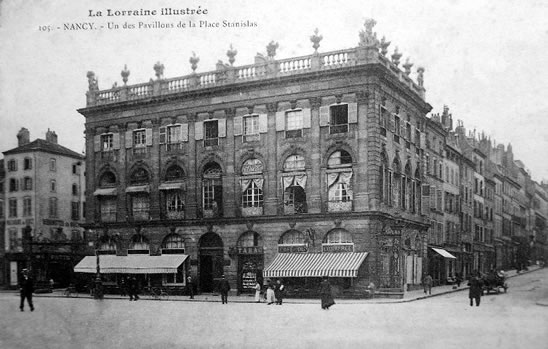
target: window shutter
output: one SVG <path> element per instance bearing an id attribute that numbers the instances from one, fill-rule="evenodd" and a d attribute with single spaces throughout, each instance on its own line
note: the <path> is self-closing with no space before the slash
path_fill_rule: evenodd
<path id="1" fill-rule="evenodd" d="M 167 128 L 166 126 L 163 126 L 159 127 L 159 144 L 165 144 L 166 142 L 166 132 Z"/>
<path id="2" fill-rule="evenodd" d="M 389 128 L 391 132 L 395 133 L 395 118 L 393 115 L 389 117 Z"/>
<path id="3" fill-rule="evenodd" d="M 420 148 L 424 149 L 425 147 L 425 134 L 421 132 L 420 135 Z"/>
<path id="4" fill-rule="evenodd" d="M 233 120 L 234 136 L 240 136 L 242 135 L 243 121 L 243 117 L 241 116 L 235 116 Z"/>
<path id="5" fill-rule="evenodd" d="M 101 135 L 95 135 L 94 138 L 94 151 L 96 152 L 101 151 Z"/>
<path id="6" fill-rule="evenodd" d="M 181 142 L 188 142 L 188 125 L 187 123 L 183 123 L 181 126 Z"/>
<path id="7" fill-rule="evenodd" d="M 414 126 L 411 125 L 410 127 L 411 129 L 409 142 L 414 143 L 415 134 L 415 130 Z"/>
<path id="8" fill-rule="evenodd" d="M 259 133 L 267 133 L 268 129 L 268 121 L 267 114 L 259 114 Z"/>
<path id="9" fill-rule="evenodd" d="M 329 125 L 329 106 L 322 106 L 319 108 L 320 116 L 320 127 L 327 126 Z"/>
<path id="10" fill-rule="evenodd" d="M 436 199 L 435 195 L 436 193 L 435 186 L 430 186 L 430 208 L 435 208 L 436 206 Z"/>
<path id="11" fill-rule="evenodd" d="M 285 129 L 285 111 L 280 111 L 276 112 L 276 131 L 284 131 Z"/>
<path id="12" fill-rule="evenodd" d="M 203 122 L 201 121 L 197 122 L 196 121 L 194 125 L 195 127 L 195 140 L 202 140 L 203 138 Z"/>
<path id="13" fill-rule="evenodd" d="M 120 149 L 120 134 L 118 133 L 114 133 L 113 136 L 113 149 Z"/>
<path id="14" fill-rule="evenodd" d="M 405 122 L 401 122 L 400 125 L 400 136 L 405 139 L 407 138 L 406 135 L 406 124 Z"/>
<path id="15" fill-rule="evenodd" d="M 303 118 L 303 128 L 311 128 L 311 110 L 310 108 L 306 108 L 302 110 Z"/>
<path id="16" fill-rule="evenodd" d="M 349 103 L 348 106 L 348 123 L 357 123 L 358 121 L 358 110 L 357 103 Z"/>
<path id="17" fill-rule="evenodd" d="M 226 119 L 220 119 L 216 122 L 218 122 L 218 137 L 221 138 L 226 137 Z"/>
<path id="18" fill-rule="evenodd" d="M 145 128 L 146 145 L 148 146 L 152 146 L 152 130 L 151 128 L 147 128 L 146 130 Z"/>
<path id="19" fill-rule="evenodd" d="M 127 130 L 125 133 L 125 148 L 131 148 L 133 144 L 133 131 L 131 130 Z"/>

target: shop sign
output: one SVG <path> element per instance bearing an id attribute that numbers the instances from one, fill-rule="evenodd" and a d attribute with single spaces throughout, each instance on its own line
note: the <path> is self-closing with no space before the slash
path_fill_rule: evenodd
<path id="1" fill-rule="evenodd" d="M 306 245 L 279 245 L 278 248 L 278 253 L 297 253 L 308 252 L 308 246 Z"/>
<path id="2" fill-rule="evenodd" d="M 354 245 L 352 244 L 323 244 L 322 247 L 322 251 L 325 252 L 354 252 Z"/>

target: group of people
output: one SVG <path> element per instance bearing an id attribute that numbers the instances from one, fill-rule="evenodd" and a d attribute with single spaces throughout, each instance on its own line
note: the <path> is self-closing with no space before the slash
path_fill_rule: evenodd
<path id="1" fill-rule="evenodd" d="M 474 271 L 471 275 L 468 283 L 469 289 L 469 294 L 470 306 L 474 306 L 473 305 L 475 301 L 476 306 L 479 306 L 481 301 L 481 297 L 483 294 L 483 287 L 484 283 L 480 273 L 478 271 Z M 431 292 L 433 284 L 433 279 L 431 275 L 425 273 L 422 280 L 422 284 L 424 289 L 425 294 L 431 295 Z M 460 274 L 458 274 L 454 278 L 454 282 L 458 288 L 462 282 L 462 278 Z"/>
<path id="2" fill-rule="evenodd" d="M 285 286 L 280 278 L 274 283 L 270 280 L 267 281 L 266 289 L 263 293 L 263 286 L 260 279 L 257 279 L 255 287 L 255 302 L 260 303 L 263 298 L 268 305 L 274 304 L 281 305 L 283 304 L 283 299 L 285 295 Z"/>

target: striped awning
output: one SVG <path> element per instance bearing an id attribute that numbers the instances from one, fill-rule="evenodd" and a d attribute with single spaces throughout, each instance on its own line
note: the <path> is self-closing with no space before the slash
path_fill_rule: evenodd
<path id="1" fill-rule="evenodd" d="M 141 255 L 115 256 L 117 255 L 100 255 L 99 259 L 100 273 L 105 274 L 119 273 L 124 274 L 169 274 L 176 273 L 181 264 L 188 258 L 188 255 L 180 254 L 175 255 L 163 255 L 159 256 Z M 85 273 L 96 273 L 96 256 L 87 256 L 74 267 L 74 272 Z"/>
<path id="2" fill-rule="evenodd" d="M 456 257 L 444 249 L 438 248 L 432 248 L 432 250 L 433 250 L 440 255 L 445 258 L 452 259 L 456 259 Z"/>
<path id="3" fill-rule="evenodd" d="M 325 276 L 332 277 L 357 277 L 359 268 L 367 256 L 367 252 L 356 253 L 354 252 L 346 253 L 279 253 L 268 267 L 264 269 L 263 276 L 275 278 L 280 277 L 321 277 Z"/>
<path id="4" fill-rule="evenodd" d="M 100 188 L 96 190 L 95 190 L 93 194 L 95 196 L 116 196 L 117 194 L 117 188 Z"/>

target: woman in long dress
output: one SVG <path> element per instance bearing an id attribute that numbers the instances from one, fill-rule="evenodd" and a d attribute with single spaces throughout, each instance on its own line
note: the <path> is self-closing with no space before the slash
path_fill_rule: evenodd
<path id="1" fill-rule="evenodd" d="M 255 302 L 260 303 L 261 299 L 261 288 L 262 288 L 260 283 L 258 282 L 260 281 L 256 281 L 256 284 L 254 288 L 255 290 Z"/>
<path id="2" fill-rule="evenodd" d="M 320 291 L 319 291 L 321 298 L 321 303 L 322 309 L 327 310 L 329 309 L 329 307 L 335 304 L 332 294 L 331 287 L 330 285 L 327 277 L 323 277 L 323 279 L 320 285 Z"/>
<path id="3" fill-rule="evenodd" d="M 271 282 L 269 282 L 267 288 L 266 296 L 267 294 L 266 300 L 268 305 L 275 303 L 276 300 L 275 299 L 274 287 Z"/>

